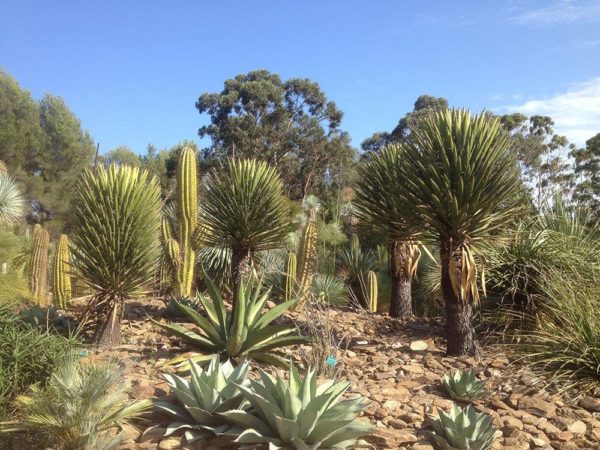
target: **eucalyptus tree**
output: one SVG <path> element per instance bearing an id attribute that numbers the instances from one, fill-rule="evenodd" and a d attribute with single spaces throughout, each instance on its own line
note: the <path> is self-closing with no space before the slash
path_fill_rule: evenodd
<path id="1" fill-rule="evenodd" d="M 452 110 L 434 111 L 422 119 L 411 131 L 411 139 L 389 150 L 390 156 L 386 161 L 390 172 L 379 171 L 382 180 L 378 181 L 390 199 L 374 201 L 371 206 L 381 218 L 387 217 L 379 226 L 380 230 L 403 240 L 409 237 L 427 243 L 438 243 L 441 260 L 441 286 L 445 304 L 447 349 L 447 355 L 471 355 L 477 352 L 476 338 L 472 318 L 474 304 L 478 304 L 477 267 L 474 255 L 478 243 L 514 219 L 522 207 L 519 192 L 522 187 L 519 168 L 515 156 L 510 150 L 510 137 L 502 128 L 499 120 L 485 113 L 473 116 L 467 110 Z"/>

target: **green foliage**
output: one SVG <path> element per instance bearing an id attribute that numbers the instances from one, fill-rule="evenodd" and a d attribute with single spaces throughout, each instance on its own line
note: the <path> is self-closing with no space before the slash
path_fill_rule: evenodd
<path id="1" fill-rule="evenodd" d="M 252 160 L 237 160 L 231 159 L 211 171 L 206 180 L 206 193 L 201 212 L 202 229 L 200 235 L 200 240 L 203 245 L 230 250 L 232 254 L 232 278 L 235 284 L 242 273 L 248 275 L 250 261 L 256 252 L 268 250 L 282 247 L 290 226 L 287 204 L 282 194 L 282 183 L 276 171 L 265 163 Z"/>
<path id="2" fill-rule="evenodd" d="M 600 387 L 600 314 L 598 306 L 600 299 L 600 286 L 597 281 L 566 273 L 553 269 L 544 273 L 540 280 L 542 288 L 541 296 L 544 300 L 540 304 L 535 322 L 530 328 L 518 333 L 521 342 L 516 348 L 522 356 L 540 372 L 547 375 L 552 382 L 557 382 L 563 390 L 574 389 L 580 393 L 597 392 Z"/>
<path id="3" fill-rule="evenodd" d="M 313 278 L 312 285 L 312 292 L 315 297 L 333 305 L 338 305 L 346 303 L 348 299 L 348 291 L 346 286 L 342 280 L 334 275 L 322 274 L 318 274 Z"/>
<path id="4" fill-rule="evenodd" d="M 24 323 L 22 318 L 12 313 L 8 307 L 0 305 L 0 417 L 6 414 L 9 402 L 18 394 L 34 383 L 44 383 L 59 363 L 64 354 L 76 345 L 76 341 L 72 338 L 64 338 L 36 326 L 32 327 Z"/>
<path id="5" fill-rule="evenodd" d="M 366 423 L 355 419 L 366 408 L 367 404 L 363 397 L 340 400 L 348 388 L 350 384 L 328 380 L 317 387 L 317 376 L 315 370 L 310 370 L 302 379 L 295 367 L 291 364 L 288 383 L 284 382 L 282 378 L 276 378 L 263 371 L 259 371 L 260 381 L 250 380 L 250 387 L 239 386 L 244 395 L 254 408 L 252 412 L 241 410 L 233 410 L 220 414 L 225 418 L 245 430 L 236 438 L 236 442 L 247 448 L 254 448 L 258 445 L 276 449 L 285 449 L 289 448 L 315 450 L 320 449 L 344 449 L 365 445 L 365 443 L 356 439 L 369 433 L 371 427 Z"/>
<path id="6" fill-rule="evenodd" d="M 24 212 L 25 204 L 23 194 L 15 181 L 6 172 L 0 172 L 0 229 L 17 223 L 21 218 Z"/>
<path id="7" fill-rule="evenodd" d="M 55 250 L 53 265 L 52 290 L 53 298 L 54 303 L 61 309 L 67 309 L 71 296 L 70 261 L 70 253 L 68 245 L 68 235 L 62 234 L 59 239 L 58 243 Z"/>
<path id="8" fill-rule="evenodd" d="M 234 368 L 230 361 L 220 362 L 218 355 L 214 355 L 207 369 L 203 370 L 196 362 L 190 360 L 190 380 L 171 374 L 162 374 L 178 400 L 176 404 L 164 401 L 158 401 L 154 403 L 155 407 L 176 418 L 176 422 L 168 426 L 166 436 L 180 430 L 184 430 L 188 445 L 189 444 L 208 435 L 227 433 L 232 426 L 218 413 L 224 413 L 230 410 L 246 410 L 248 405 L 238 386 L 248 386 L 247 376 L 250 364 L 246 361 Z"/>
<path id="9" fill-rule="evenodd" d="M 492 418 L 486 414 L 476 412 L 474 408 L 470 405 L 462 409 L 454 404 L 449 414 L 439 409 L 438 417 L 430 417 L 430 423 L 433 429 L 431 436 L 438 449 L 443 450 L 486 450 L 490 448 L 495 438 L 495 431 L 492 426 Z"/>
<path id="10" fill-rule="evenodd" d="M 124 370 L 113 363 L 83 363 L 72 353 L 67 353 L 62 359 L 45 386 L 32 385 L 30 393 L 19 397 L 16 402 L 19 413 L 19 419 L 2 424 L 0 430 L 7 432 L 24 431 L 31 433 L 47 444 L 62 450 L 108 450 L 118 448 L 124 436 L 120 433 L 112 437 L 108 429 L 121 425 L 150 407 L 150 400 L 146 400 L 130 403 L 126 386 L 123 382 Z"/>
<path id="11" fill-rule="evenodd" d="M 241 281 L 236 294 L 236 307 L 232 315 L 228 315 L 223 298 L 211 280 L 206 279 L 210 300 L 199 295 L 198 300 L 208 317 L 205 317 L 194 309 L 175 301 L 175 305 L 200 329 L 200 334 L 177 324 L 156 323 L 164 329 L 187 341 L 200 351 L 209 354 L 219 354 L 234 358 L 248 358 L 275 364 L 282 364 L 286 362 L 281 356 L 271 353 L 270 350 L 307 342 L 306 338 L 296 335 L 296 328 L 288 325 L 273 325 L 272 322 L 278 319 L 291 307 L 295 304 L 295 300 L 281 303 L 263 314 L 270 291 L 263 292 L 260 283 L 255 287 Z M 173 362 L 179 362 L 178 358 Z"/>
<path id="12" fill-rule="evenodd" d="M 181 304 L 196 310 L 199 310 L 200 304 L 196 299 L 188 297 L 170 297 L 164 312 L 165 316 L 168 317 L 178 319 L 185 319 L 186 317 L 177 306 L 177 303 Z"/>
<path id="13" fill-rule="evenodd" d="M 376 269 L 377 263 L 377 256 L 369 249 L 363 250 L 355 234 L 347 244 L 339 249 L 337 261 L 338 272 L 346 281 L 352 298 L 358 305 L 368 309 L 369 305 L 367 301 L 369 295 L 368 288 L 368 273 Z"/>
<path id="14" fill-rule="evenodd" d="M 38 305 L 35 305 L 30 308 L 24 308 L 19 311 L 19 319 L 25 324 L 35 327 L 40 327 L 44 329 L 49 329 L 59 322 L 61 318 L 58 314 L 55 307 L 42 308 Z"/>
<path id="15" fill-rule="evenodd" d="M 276 74 L 263 70 L 256 70 L 225 81 L 223 91 L 216 93 L 203 93 L 196 104 L 197 110 L 210 116 L 209 124 L 201 127 L 198 134 L 202 137 L 207 136 L 213 141 L 211 147 L 206 151 L 205 160 L 213 164 L 231 157 L 258 159 L 277 167 L 282 176 L 288 196 L 295 199 L 302 198 L 310 192 L 323 192 L 327 189 L 326 171 L 336 183 L 341 178 L 346 167 L 350 165 L 354 153 L 347 134 L 340 131 L 339 127 L 343 115 L 334 102 L 328 101 L 318 84 L 307 79 L 292 79 L 284 81 Z"/>
<path id="16" fill-rule="evenodd" d="M 485 393 L 485 383 L 477 379 L 474 371 L 468 371 L 458 370 L 450 375 L 448 374 L 444 376 L 443 385 L 446 391 L 453 399 L 460 400 L 470 400 L 482 397 Z"/>
<path id="17" fill-rule="evenodd" d="M 132 151 L 129 147 L 122 145 L 108 152 L 102 156 L 102 161 L 104 165 L 108 167 L 112 164 L 115 164 L 119 166 L 126 165 L 132 167 L 139 167 L 142 165 L 142 161 L 139 155 Z"/>
<path id="18" fill-rule="evenodd" d="M 590 208 L 594 213 L 596 219 L 600 219 L 600 132 L 593 137 L 586 141 L 586 147 L 572 151 L 571 155 L 575 160 L 574 174 L 578 177 L 578 182 L 575 188 L 574 197 L 580 205 L 584 205 Z"/>
<path id="19" fill-rule="evenodd" d="M 109 340 L 118 341 L 119 327 L 122 304 L 125 298 L 139 295 L 154 278 L 159 257 L 160 191 L 155 179 L 148 180 L 147 172 L 125 166 L 119 168 L 113 165 L 106 169 L 100 166 L 96 172 L 85 170 L 74 198 L 75 207 L 73 213 L 77 227 L 72 237 L 73 266 L 84 281 L 94 291 L 93 307 L 98 312 L 115 313 L 109 317 L 117 318 L 116 323 L 106 320 L 107 328 L 98 328 L 97 338 L 107 338 L 105 331 L 113 333 Z"/>

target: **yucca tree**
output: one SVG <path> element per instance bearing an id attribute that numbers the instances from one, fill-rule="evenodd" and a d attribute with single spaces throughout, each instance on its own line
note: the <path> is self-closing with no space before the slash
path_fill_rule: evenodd
<path id="1" fill-rule="evenodd" d="M 382 171 L 380 184 L 387 187 L 388 199 L 373 204 L 374 208 L 387 208 L 387 219 L 384 209 L 377 213 L 383 222 L 381 228 L 390 234 L 404 239 L 408 236 L 427 242 L 439 243 L 441 262 L 441 285 L 446 314 L 447 355 L 475 354 L 477 349 L 472 317 L 473 304 L 478 302 L 477 271 L 473 250 L 477 243 L 515 218 L 521 208 L 518 193 L 521 188 L 520 172 L 508 137 L 501 128 L 499 120 L 485 113 L 473 116 L 466 110 L 446 110 L 436 112 L 425 118 L 412 131 L 413 139 L 390 151 L 396 156 L 389 159 L 390 171 L 387 176 Z"/>
<path id="2" fill-rule="evenodd" d="M 237 292 L 237 287 L 241 278 L 245 278 L 249 274 L 253 257 L 256 252 L 283 247 L 285 239 L 290 229 L 290 215 L 283 193 L 281 180 L 276 170 L 265 163 L 254 160 L 245 160 L 229 159 L 209 173 L 206 182 L 206 191 L 201 212 L 201 226 L 200 239 L 203 244 L 213 247 L 231 250 L 231 277 L 233 284 L 233 292 Z"/>
<path id="3" fill-rule="evenodd" d="M 359 226 L 367 233 L 377 232 L 382 240 L 387 242 L 390 274 L 392 284 L 389 314 L 393 317 L 407 319 L 412 316 L 412 297 L 411 286 L 418 259 L 418 248 L 413 242 L 415 232 L 409 228 L 403 216 L 402 206 L 398 204 L 398 198 L 394 193 L 398 191 L 403 181 L 398 171 L 402 160 L 402 149 L 396 146 L 385 148 L 379 153 L 374 155 L 359 168 L 359 177 L 356 184 L 355 213 L 359 221 Z"/>
<path id="4" fill-rule="evenodd" d="M 120 338 L 120 326 L 125 299 L 141 294 L 153 278 L 159 258 L 160 190 L 157 181 L 149 178 L 147 171 L 132 167 L 112 165 L 106 169 L 100 166 L 96 172 L 86 169 L 75 191 L 73 212 L 75 223 L 71 249 L 74 256 L 72 264 L 81 275 L 82 279 L 95 292 L 88 311 L 104 316 L 98 323 L 96 338 L 97 344 L 110 346 L 118 345 Z"/>
<path id="5" fill-rule="evenodd" d="M 21 191 L 15 181 L 4 171 L 0 170 L 0 228 L 12 225 L 20 219 L 23 213 L 25 204 L 22 192 Z"/>

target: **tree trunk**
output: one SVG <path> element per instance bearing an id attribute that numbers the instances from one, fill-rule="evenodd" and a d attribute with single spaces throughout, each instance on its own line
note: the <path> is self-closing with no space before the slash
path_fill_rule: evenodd
<path id="1" fill-rule="evenodd" d="M 247 249 L 244 248 L 240 249 L 234 249 L 232 252 L 231 266 L 232 288 L 232 309 L 231 320 L 232 322 L 236 308 L 237 296 L 241 280 L 248 280 L 251 270 L 251 252 Z"/>
<path id="2" fill-rule="evenodd" d="M 411 280 L 407 272 L 408 252 L 408 243 L 397 241 L 389 244 L 388 250 L 389 254 L 389 271 L 391 279 L 391 296 L 389 314 L 392 317 L 404 319 L 409 319 L 412 315 L 412 303 Z"/>
<path id="3" fill-rule="evenodd" d="M 462 266 L 462 243 L 458 241 L 454 241 L 447 239 L 441 243 L 440 253 L 441 259 L 441 287 L 445 305 L 446 317 L 446 329 L 447 349 L 446 356 L 452 356 L 475 355 L 477 351 L 476 335 L 472 321 L 472 305 L 469 292 L 466 299 L 461 299 L 455 295 L 450 277 L 449 268 L 451 258 L 455 261 L 458 268 L 460 280 L 460 269 Z"/>
<path id="4" fill-rule="evenodd" d="M 124 313 L 124 303 L 123 299 L 112 299 L 103 321 L 101 320 L 98 322 L 95 334 L 95 341 L 98 346 L 108 348 L 117 346 L 120 344 L 121 330 L 121 323 Z"/>

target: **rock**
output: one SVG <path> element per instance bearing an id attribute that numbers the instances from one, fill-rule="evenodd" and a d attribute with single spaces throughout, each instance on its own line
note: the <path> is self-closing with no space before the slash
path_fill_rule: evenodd
<path id="1" fill-rule="evenodd" d="M 423 367 L 419 365 L 415 364 L 406 364 L 401 366 L 401 369 L 405 372 L 411 374 L 423 374 L 425 371 Z"/>
<path id="2" fill-rule="evenodd" d="M 580 406 L 591 412 L 600 412 L 600 399 L 592 397 L 586 397 L 580 401 Z"/>
<path id="3" fill-rule="evenodd" d="M 383 404 L 382 406 L 388 410 L 392 411 L 398 409 L 402 405 L 399 401 L 395 400 L 386 400 Z"/>
<path id="4" fill-rule="evenodd" d="M 524 411 L 528 412 L 536 416 L 541 417 L 552 418 L 556 416 L 556 406 L 544 400 L 539 399 L 534 397 L 526 397 L 526 396 L 519 399 L 518 404 L 518 409 Z"/>
<path id="5" fill-rule="evenodd" d="M 400 431 L 396 436 L 396 438 L 400 444 L 405 444 L 409 443 L 416 442 L 419 440 L 417 438 L 412 432 L 408 431 Z"/>
<path id="6" fill-rule="evenodd" d="M 531 440 L 531 444 L 535 447 L 542 447 L 546 446 L 546 442 L 544 439 L 533 437 Z"/>
<path id="7" fill-rule="evenodd" d="M 179 439 L 175 438 L 168 438 L 161 441 L 158 447 L 159 450 L 167 450 L 176 449 L 180 448 L 180 443 Z"/>
<path id="8" fill-rule="evenodd" d="M 567 428 L 567 430 L 575 435 L 585 434 L 587 430 L 587 427 L 585 423 L 579 420 L 578 420 L 570 424 Z"/>
<path id="9" fill-rule="evenodd" d="M 422 340 L 418 340 L 410 343 L 410 346 L 409 346 L 412 351 L 424 351 L 428 349 L 428 343 Z"/>
<path id="10" fill-rule="evenodd" d="M 150 384 L 149 379 L 141 378 L 134 381 L 132 387 L 131 392 L 131 396 L 135 399 L 147 399 L 153 397 L 155 393 L 154 387 Z"/>

